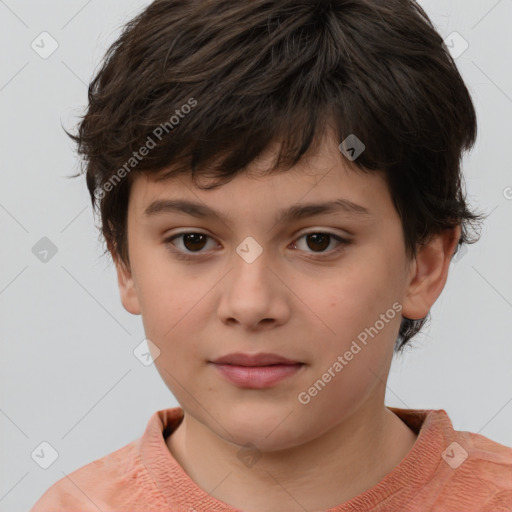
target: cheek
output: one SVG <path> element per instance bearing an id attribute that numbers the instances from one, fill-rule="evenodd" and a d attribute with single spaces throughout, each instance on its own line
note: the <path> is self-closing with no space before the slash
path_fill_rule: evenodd
<path id="1" fill-rule="evenodd" d="M 163 336 L 189 312 L 199 300 L 197 296 L 201 294 L 202 287 L 196 280 L 190 279 L 182 272 L 178 272 L 176 266 L 170 264 L 168 257 L 156 250 L 147 253 L 141 252 L 137 261 L 139 265 L 134 264 L 137 286 L 137 293 L 145 326 L 150 329 L 159 336 Z"/>
<path id="2" fill-rule="evenodd" d="M 385 301 L 388 294 L 386 283 L 382 283 L 382 276 L 374 269 L 364 270 L 352 268 L 332 276 L 321 283 L 316 281 L 305 288 L 300 292 L 302 296 L 307 298 L 306 303 L 328 325 L 343 326 L 342 332 L 346 332 L 352 325 L 359 325 L 362 319 L 367 319 L 378 304 Z M 334 329 L 339 335 L 338 328 Z"/>
<path id="3" fill-rule="evenodd" d="M 328 328 L 322 342 L 324 346 L 322 360 L 332 359 L 349 351 L 358 352 L 352 358 L 367 366 L 379 361 L 384 357 L 395 340 L 401 318 L 400 313 L 396 311 L 400 298 L 396 284 L 392 278 L 393 273 L 381 262 L 363 265 L 364 271 L 360 268 L 347 270 L 346 275 L 340 274 L 325 287 L 312 287 L 308 295 L 308 304 Z M 362 348 L 359 353 L 357 345 Z"/>
<path id="4" fill-rule="evenodd" d="M 182 369 L 188 366 L 188 362 L 197 361 L 201 356 L 198 344 L 201 339 L 198 334 L 206 329 L 205 323 L 208 319 L 208 292 L 213 285 L 200 278 L 186 276 L 182 273 L 172 272 L 159 272 L 156 264 L 150 266 L 146 272 L 139 275 L 140 279 L 139 294 L 143 324 L 146 337 L 153 341 L 158 347 L 160 351 L 160 355 L 156 364 L 162 366 L 172 374 L 183 374 Z M 166 380 L 165 371 L 162 376 Z"/>

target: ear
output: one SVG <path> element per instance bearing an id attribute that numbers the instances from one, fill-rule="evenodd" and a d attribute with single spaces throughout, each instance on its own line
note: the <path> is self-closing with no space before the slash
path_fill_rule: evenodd
<path id="1" fill-rule="evenodd" d="M 447 229 L 432 238 L 425 246 L 420 246 L 414 261 L 411 265 L 405 299 L 403 303 L 402 315 L 412 320 L 425 318 L 444 288 L 447 279 L 450 263 L 461 233 L 460 225 L 451 229 Z"/>
<path id="2" fill-rule="evenodd" d="M 122 262 L 116 260 L 115 263 L 121 299 L 123 306 L 127 311 L 135 315 L 139 315 L 141 312 L 139 301 L 131 269 Z"/>

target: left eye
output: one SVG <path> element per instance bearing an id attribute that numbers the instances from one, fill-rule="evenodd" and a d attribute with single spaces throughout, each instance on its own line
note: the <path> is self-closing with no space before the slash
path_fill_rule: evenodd
<path id="1" fill-rule="evenodd" d="M 170 244 L 175 245 L 172 241 L 175 239 L 182 239 L 183 244 L 186 250 L 190 251 L 192 253 L 199 252 L 195 249 L 202 249 L 205 244 L 205 240 L 211 237 L 202 233 L 196 232 L 185 232 L 176 234 L 169 238 L 165 240 L 165 243 L 172 243 Z M 187 252 L 180 248 L 180 251 Z"/>
<path id="2" fill-rule="evenodd" d="M 331 233 L 316 232 L 308 233 L 301 236 L 298 240 L 306 239 L 306 244 L 309 248 L 314 249 L 313 252 L 326 252 L 325 249 L 331 244 L 332 238 L 338 242 L 338 246 L 348 242 L 344 240 L 344 239 L 337 235 Z M 292 245 L 297 246 L 297 244 L 295 243 Z"/>
<path id="3" fill-rule="evenodd" d="M 199 232 L 184 232 L 175 234 L 163 241 L 167 245 L 172 245 L 179 250 L 171 249 L 171 250 L 186 257 L 190 255 L 199 254 L 203 253 L 202 249 L 204 248 L 208 239 L 213 240 L 210 236 Z M 332 233 L 322 232 L 310 232 L 299 237 L 297 241 L 305 240 L 307 247 L 314 250 L 310 252 L 322 254 L 326 252 L 330 253 L 340 250 L 340 246 L 347 245 L 351 242 L 339 236 Z M 332 238 L 338 243 L 338 247 L 327 251 L 325 250 L 332 244 Z M 182 247 L 178 247 L 173 241 L 176 239 L 180 239 Z M 294 242 L 292 246 L 297 248 L 298 243 Z"/>

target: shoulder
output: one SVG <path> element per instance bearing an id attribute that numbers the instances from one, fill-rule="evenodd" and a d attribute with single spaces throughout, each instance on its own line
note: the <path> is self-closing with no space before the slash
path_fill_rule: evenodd
<path id="1" fill-rule="evenodd" d="M 444 453 L 444 460 L 450 460 L 451 454 L 455 455 L 455 451 L 459 451 L 461 461 L 460 466 L 462 470 L 466 466 L 466 477 L 472 485 L 481 489 L 483 493 L 487 493 L 488 509 L 494 511 L 512 511 L 512 448 L 499 443 L 477 433 L 458 431 L 453 446 L 448 446 Z"/>
<path id="2" fill-rule="evenodd" d="M 402 465 L 406 473 L 405 481 L 411 486 L 411 492 L 408 498 L 413 509 L 421 504 L 421 510 L 488 512 L 512 512 L 512 448 L 499 443 L 477 433 L 455 430 L 445 409 L 403 409 L 391 408 L 411 429 L 419 434 L 415 445 Z"/>
<path id="3" fill-rule="evenodd" d="M 125 505 L 130 505 L 130 511 L 134 510 L 133 503 L 143 507 L 148 504 L 148 500 L 157 499 L 159 494 L 144 466 L 140 457 L 138 447 L 138 439 L 113 452 L 101 458 L 91 462 L 63 477 L 50 487 L 31 508 L 29 512 L 48 512 L 58 510 L 89 512 L 98 512 L 98 510 L 112 510 L 112 506 L 121 507 Z"/>
<path id="4" fill-rule="evenodd" d="M 441 454 L 440 466 L 437 472 L 437 478 L 431 483 L 435 484 L 436 479 L 444 490 L 439 497 L 442 503 L 444 498 L 450 506 L 457 505 L 463 510 L 477 510 L 481 512 L 512 512 L 512 448 L 508 447 L 479 434 L 454 430 L 452 435 Z"/>

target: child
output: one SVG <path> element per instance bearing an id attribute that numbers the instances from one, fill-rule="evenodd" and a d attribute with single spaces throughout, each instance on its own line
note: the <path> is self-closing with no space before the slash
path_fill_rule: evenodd
<path id="1" fill-rule="evenodd" d="M 31 512 L 68 511 L 249 511 L 512 511 L 512 449 L 477 434 L 455 431 L 446 411 L 385 407 L 384 397 L 391 360 L 420 330 L 446 283 L 451 258 L 463 244 L 474 243 L 468 229 L 484 218 L 469 209 L 462 189 L 461 154 L 475 143 L 477 124 L 471 97 L 443 41 L 420 6 L 412 0 L 156 0 L 125 27 L 90 86 L 88 110 L 74 138 L 86 163 L 86 178 L 93 205 L 99 208 L 102 232 L 116 268 L 123 307 L 142 319 L 154 365 L 181 406 L 154 412 L 142 437 L 60 479 L 36 503 Z"/>

